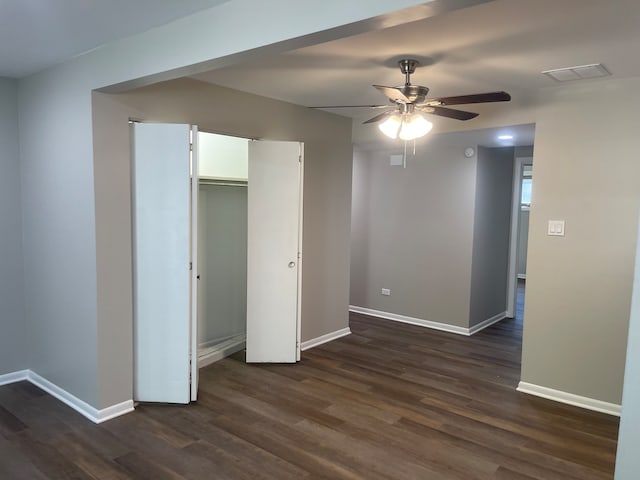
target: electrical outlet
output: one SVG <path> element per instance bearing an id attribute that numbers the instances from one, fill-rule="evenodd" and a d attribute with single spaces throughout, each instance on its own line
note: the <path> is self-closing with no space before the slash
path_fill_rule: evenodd
<path id="1" fill-rule="evenodd" d="M 386 288 L 382 288 L 381 290 L 381 294 L 385 296 L 390 296 L 391 294 L 391 293 L 390 289 Z"/>

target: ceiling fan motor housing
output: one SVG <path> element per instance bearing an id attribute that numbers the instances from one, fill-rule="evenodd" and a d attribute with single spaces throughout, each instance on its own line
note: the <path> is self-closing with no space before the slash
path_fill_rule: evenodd
<path id="1" fill-rule="evenodd" d="M 400 91 L 413 103 L 419 103 L 423 102 L 426 98 L 429 91 L 429 88 L 422 86 L 409 84 L 409 85 L 395 87 Z"/>
<path id="2" fill-rule="evenodd" d="M 426 87 L 411 84 L 410 77 L 415 71 L 417 66 L 419 66 L 419 62 L 414 59 L 403 59 L 398 62 L 400 70 L 405 76 L 405 86 L 394 87 L 405 95 L 412 103 L 419 103 L 424 101 L 429 91 L 430 90 Z"/>

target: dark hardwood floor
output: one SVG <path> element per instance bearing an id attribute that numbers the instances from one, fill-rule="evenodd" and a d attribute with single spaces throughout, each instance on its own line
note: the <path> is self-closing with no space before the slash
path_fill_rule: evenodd
<path id="1" fill-rule="evenodd" d="M 135 412 L 96 426 L 27 382 L 0 387 L 0 479 L 9 479 L 275 479 L 435 479 L 584 480 L 613 478 L 618 419 L 522 394 L 515 391 L 519 376 L 521 321 L 508 319 L 469 338 L 351 314 L 352 335 L 303 353 L 303 361 L 296 365 L 246 366 L 240 353 L 201 370 L 199 402 L 189 406 L 139 405 Z"/>

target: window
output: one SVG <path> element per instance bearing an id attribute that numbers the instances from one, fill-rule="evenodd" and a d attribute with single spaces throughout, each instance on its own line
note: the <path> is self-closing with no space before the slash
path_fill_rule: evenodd
<path id="1" fill-rule="evenodd" d="M 531 178 L 522 178 L 521 199 L 521 206 L 530 206 L 531 202 L 531 198 L 532 180 Z"/>
<path id="2" fill-rule="evenodd" d="M 521 185 L 521 209 L 528 210 L 530 206 L 531 202 L 532 186 L 532 165 L 523 165 Z"/>

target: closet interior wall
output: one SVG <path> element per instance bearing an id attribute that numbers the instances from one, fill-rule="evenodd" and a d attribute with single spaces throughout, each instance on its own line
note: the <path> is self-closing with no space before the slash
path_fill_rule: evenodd
<path id="1" fill-rule="evenodd" d="M 248 140 L 200 132 L 198 140 L 199 155 L 198 256 L 198 353 L 200 368 L 245 348 L 246 336 L 247 256 L 247 178 Z"/>

